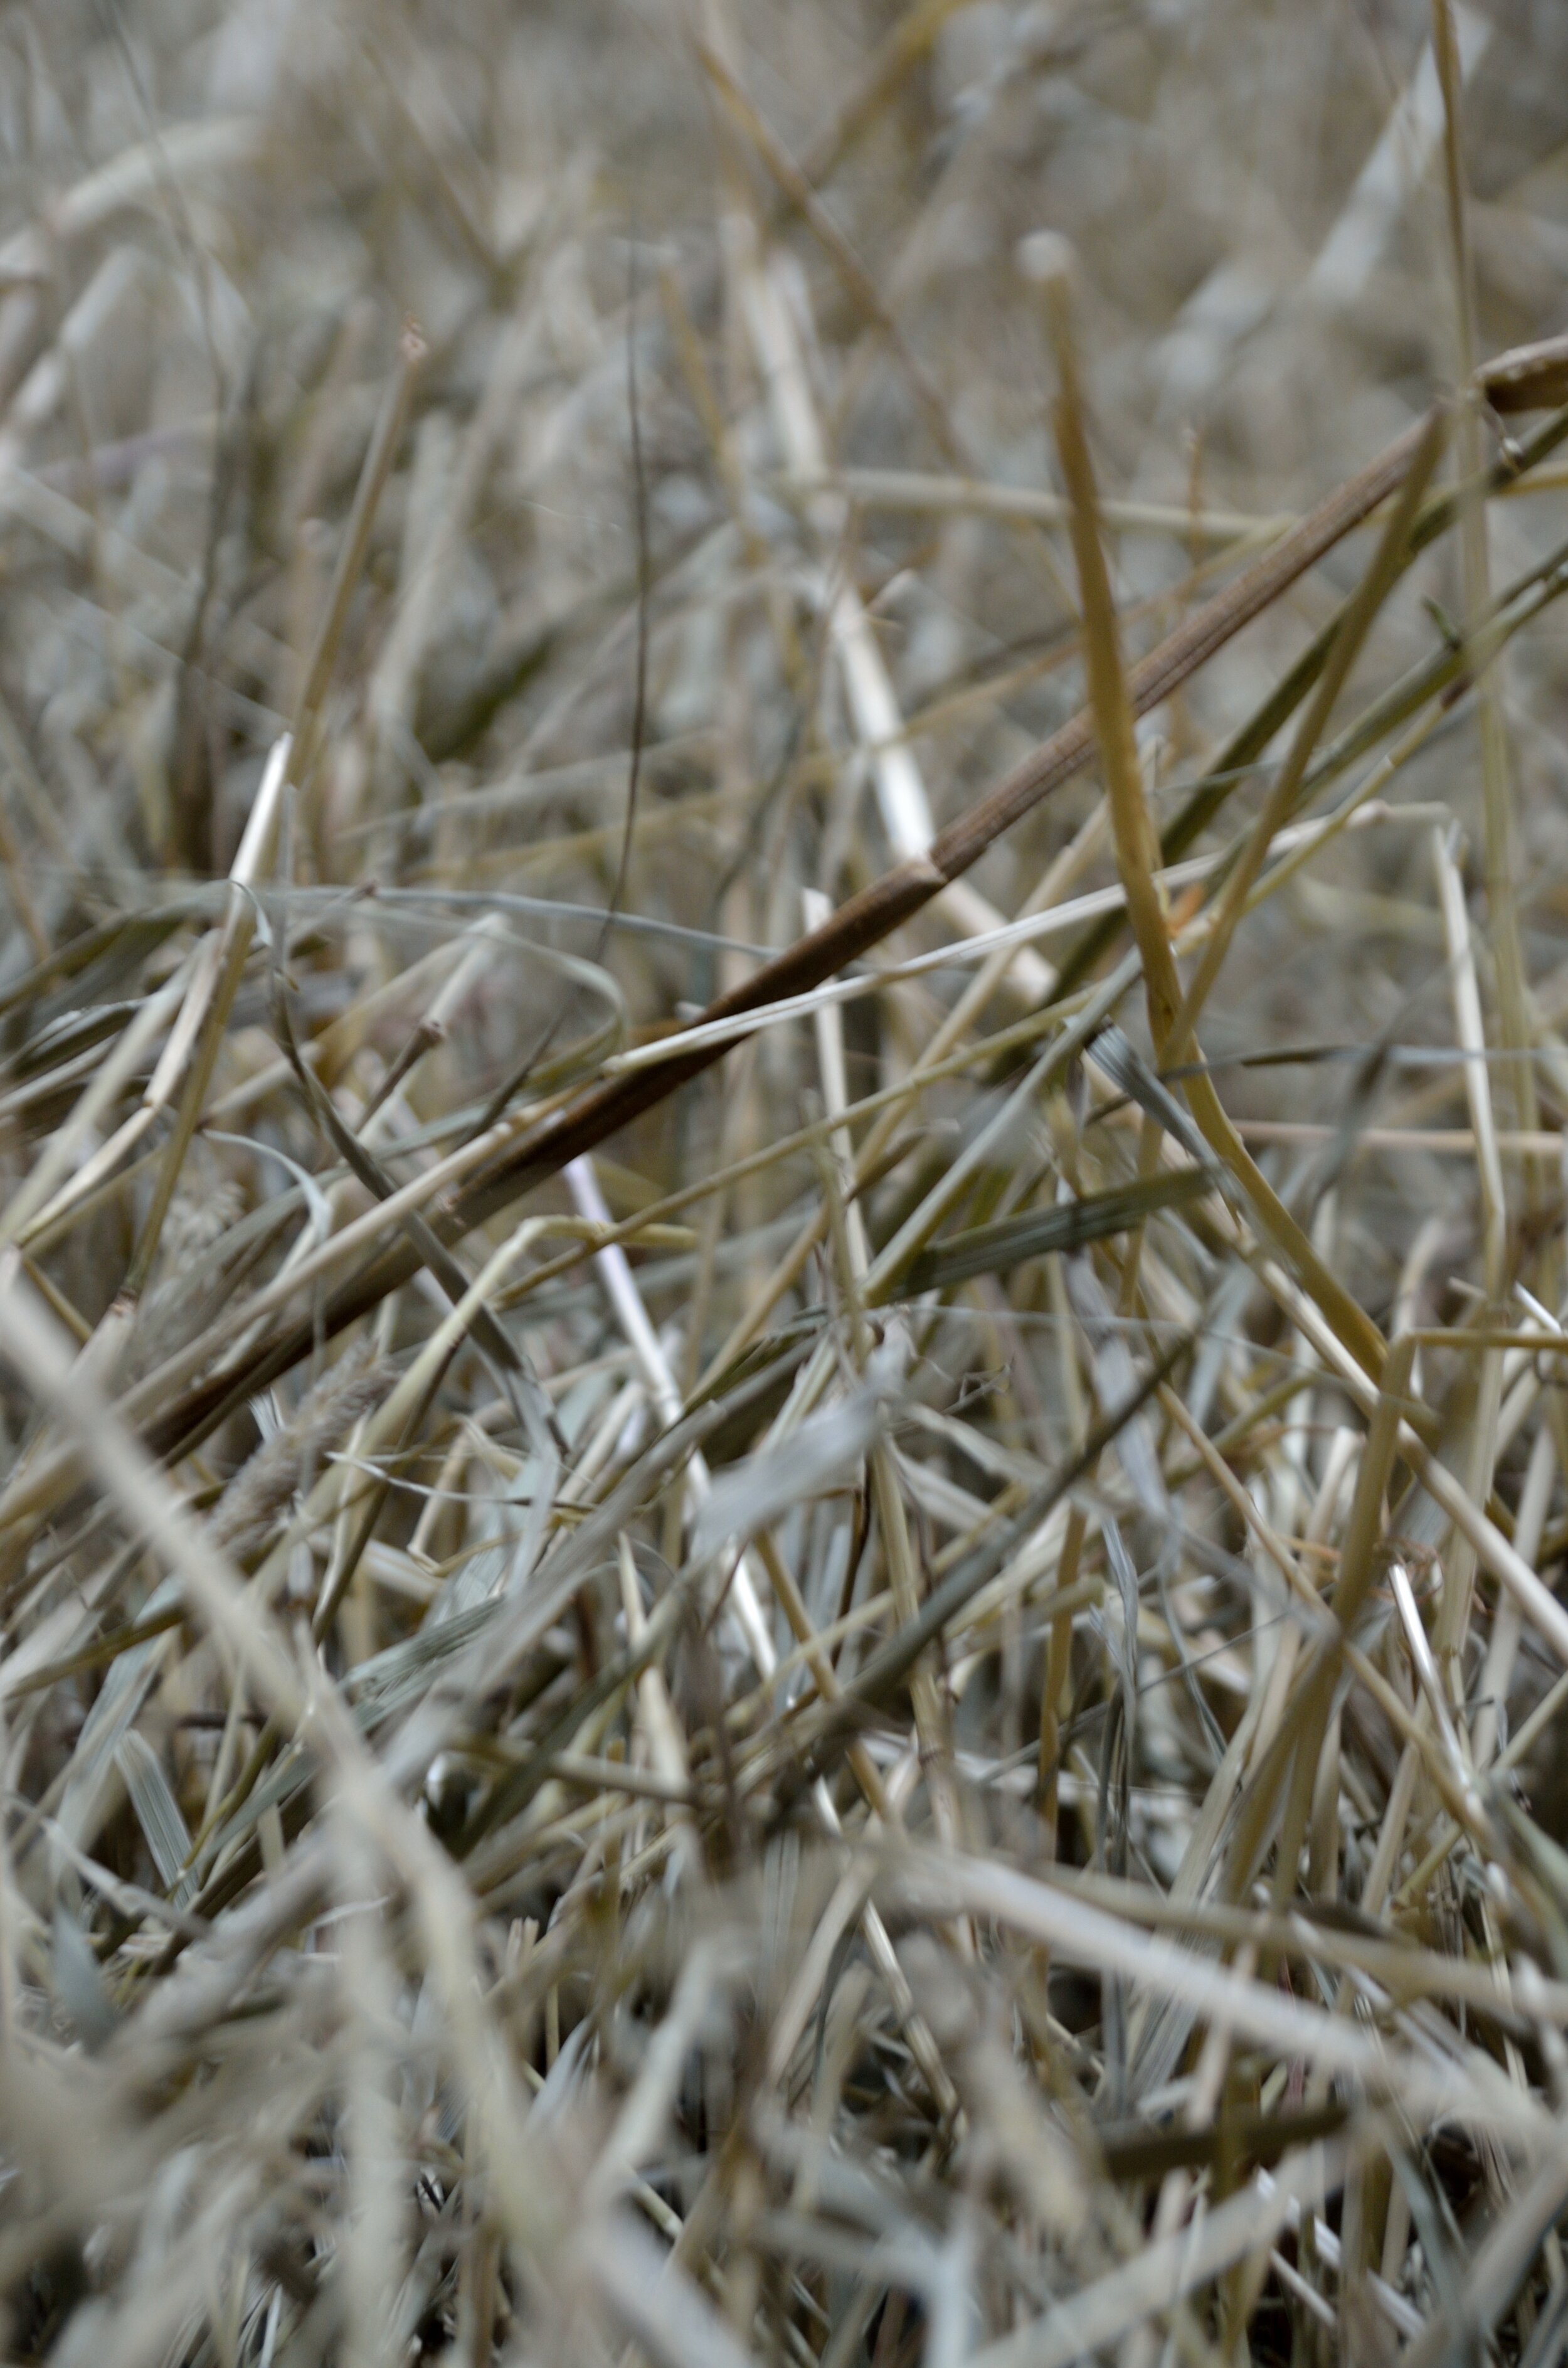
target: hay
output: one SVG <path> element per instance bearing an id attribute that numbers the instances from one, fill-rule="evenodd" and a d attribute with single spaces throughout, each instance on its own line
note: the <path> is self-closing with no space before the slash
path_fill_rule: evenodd
<path id="1" fill-rule="evenodd" d="M 853 2368 L 1558 2359 L 1567 2340 L 1568 2065 L 1563 1164 L 1564 1029 L 1562 197 L 1568 19 L 1528 0 L 1265 11 L 1238 0 L 649 6 L 75 0 L 6 16 L 0 45 L 0 2359 L 224 2368 L 611 2362 Z"/>

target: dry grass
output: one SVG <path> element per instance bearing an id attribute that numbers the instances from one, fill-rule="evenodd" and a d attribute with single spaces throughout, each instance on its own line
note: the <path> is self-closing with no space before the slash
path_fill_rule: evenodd
<path id="1" fill-rule="evenodd" d="M 1564 1189 L 1568 409 L 1561 327 L 1568 224 L 1568 17 L 1554 0 L 1129 0 L 581 1 L 52 0 L 0 13 L 0 2361 L 260 2368 L 413 2362 L 985 2368 L 1556 2362 L 1568 2342 L 1568 1858 Z"/>

